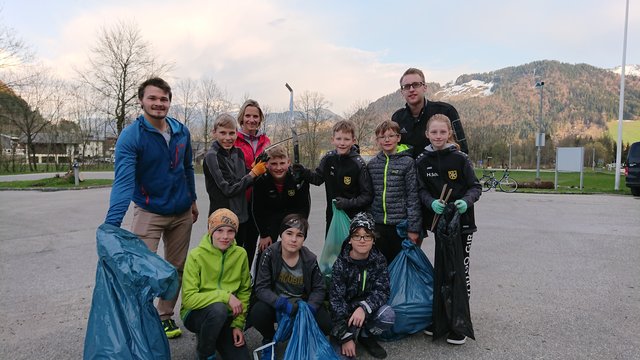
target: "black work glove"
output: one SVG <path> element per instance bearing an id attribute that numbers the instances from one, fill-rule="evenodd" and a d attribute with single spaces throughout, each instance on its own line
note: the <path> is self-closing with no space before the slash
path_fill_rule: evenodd
<path id="1" fill-rule="evenodd" d="M 299 183 L 306 180 L 307 182 L 309 179 L 311 174 L 310 170 L 305 168 L 302 164 L 297 163 L 292 165 L 291 164 L 291 168 L 292 174 L 296 183 Z"/>
<path id="2" fill-rule="evenodd" d="M 336 197 L 335 205 L 337 209 L 343 210 L 348 207 L 348 199 L 340 197 Z"/>

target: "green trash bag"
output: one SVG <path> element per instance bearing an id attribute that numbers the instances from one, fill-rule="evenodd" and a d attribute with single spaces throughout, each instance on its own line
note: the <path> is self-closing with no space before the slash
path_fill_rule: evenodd
<path id="1" fill-rule="evenodd" d="M 330 276 L 332 270 L 332 266 L 340 253 L 344 240 L 348 237 L 349 233 L 350 220 L 347 214 L 342 210 L 336 208 L 335 203 L 333 199 L 332 204 L 333 216 L 328 230 L 323 249 L 319 261 L 319 268 L 326 277 Z"/>

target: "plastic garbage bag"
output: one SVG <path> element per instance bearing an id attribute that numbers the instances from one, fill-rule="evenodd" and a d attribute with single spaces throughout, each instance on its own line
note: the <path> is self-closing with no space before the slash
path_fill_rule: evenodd
<path id="1" fill-rule="evenodd" d="M 307 303 L 303 301 L 298 301 L 298 309 L 293 326 L 293 330 L 284 355 L 284 360 L 298 360 L 302 359 L 309 360 L 338 360 L 338 357 L 333 350 L 331 345 L 320 329 Z"/>
<path id="2" fill-rule="evenodd" d="M 389 266 L 390 282 L 390 297 L 388 303 L 393 309 L 396 316 L 394 326 L 388 331 L 382 333 L 381 338 L 388 341 L 400 339 L 408 335 L 416 333 L 422 330 L 432 322 L 433 283 L 433 267 L 425 254 L 419 247 L 406 238 L 402 244 L 402 249 Z"/>
<path id="3" fill-rule="evenodd" d="M 259 354 L 267 348 L 271 348 L 271 360 L 275 360 L 275 348 L 276 344 L 288 340 L 291 336 L 293 328 L 294 322 L 286 312 L 276 311 L 276 317 L 278 324 L 277 329 L 272 342 L 263 345 L 255 349 L 253 353 L 254 360 L 260 360 Z"/>
<path id="4" fill-rule="evenodd" d="M 444 212 L 438 221 L 436 235 L 435 278 L 433 311 L 434 339 L 445 335 L 451 330 L 475 340 L 470 314 L 469 301 L 465 277 L 463 248 L 460 227 L 460 216 L 454 204 L 450 203 L 445 208 Z"/>
<path id="5" fill-rule="evenodd" d="M 333 200 L 332 205 L 333 215 L 327 234 L 321 255 L 318 263 L 322 273 L 326 275 L 330 275 L 335 261 L 340 253 L 344 241 L 349 234 L 350 219 L 344 211 L 336 208 L 335 205 L 335 200 Z"/>
<path id="6" fill-rule="evenodd" d="M 84 359 L 171 359 L 170 348 L 156 309 L 153 304 L 154 297 L 160 296 L 164 299 L 174 298 L 177 294 L 179 285 L 177 272 L 173 266 L 154 253 L 133 233 L 109 224 L 103 224 L 97 230 L 97 246 L 98 260 L 95 285 L 84 345 Z"/>

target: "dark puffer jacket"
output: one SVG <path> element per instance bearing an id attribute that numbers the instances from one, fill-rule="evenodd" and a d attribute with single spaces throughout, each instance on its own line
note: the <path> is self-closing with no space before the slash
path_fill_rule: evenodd
<path id="1" fill-rule="evenodd" d="M 367 317 L 374 313 L 383 305 L 387 303 L 390 295 L 390 285 L 386 259 L 374 245 L 371 250 L 368 259 L 361 261 L 353 260 L 349 255 L 351 247 L 347 238 L 343 244 L 342 249 L 332 268 L 332 278 L 329 296 L 333 327 L 330 334 L 343 343 L 351 340 L 355 331 L 347 326 L 349 317 L 359 306 L 364 309 Z M 350 337 L 347 333 L 351 333 Z"/>
<path id="2" fill-rule="evenodd" d="M 374 194 L 370 212 L 377 224 L 396 225 L 404 220 L 408 220 L 408 231 L 419 233 L 421 229 L 421 219 L 420 204 L 418 196 L 418 186 L 414 160 L 408 150 L 388 155 L 382 152 L 378 153 L 375 158 L 371 159 L 367 166 L 373 184 Z"/>

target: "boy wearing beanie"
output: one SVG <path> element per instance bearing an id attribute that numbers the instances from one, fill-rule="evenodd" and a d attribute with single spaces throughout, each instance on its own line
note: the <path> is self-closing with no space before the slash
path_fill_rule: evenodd
<path id="1" fill-rule="evenodd" d="M 289 214 L 283 220 L 280 227 L 280 241 L 269 246 L 264 252 L 260 258 L 254 289 L 257 300 L 250 312 L 250 321 L 253 325 L 263 336 L 263 345 L 271 342 L 275 334 L 274 325 L 276 321 L 276 312 L 285 313 L 294 318 L 297 311 L 297 302 L 302 300 L 308 303 L 309 307 L 314 314 L 320 328 L 327 335 L 331 327 L 329 313 L 322 305 L 325 295 L 325 283 L 318 265 L 316 256 L 307 248 L 303 244 L 308 232 L 309 225 L 305 217 L 299 214 Z M 261 353 L 263 358 L 271 358 L 270 349 Z"/>
<path id="2" fill-rule="evenodd" d="M 335 262 L 332 269 L 332 280 L 329 295 L 333 327 L 331 333 L 335 351 L 344 359 L 356 359 L 356 341 L 361 344 L 374 358 L 385 358 L 387 354 L 374 338 L 393 326 L 395 319 L 395 314 L 390 306 L 386 305 L 390 295 L 389 275 L 384 255 L 374 246 L 375 240 L 375 223 L 371 213 L 359 212 L 353 218 L 350 225 L 350 234 L 343 244 L 342 250 Z"/>
<path id="3" fill-rule="evenodd" d="M 223 208 L 213 212 L 208 218 L 208 233 L 204 235 L 198 247 L 189 252 L 184 269 L 182 288 L 182 302 L 180 314 L 186 328 L 197 334 L 197 354 L 200 359 L 213 359 L 217 350 L 224 359 L 250 359 L 243 332 L 251 290 L 248 259 L 246 252 L 242 247 L 236 245 L 234 238 L 238 229 L 239 223 L 238 217 L 230 210 Z"/>

